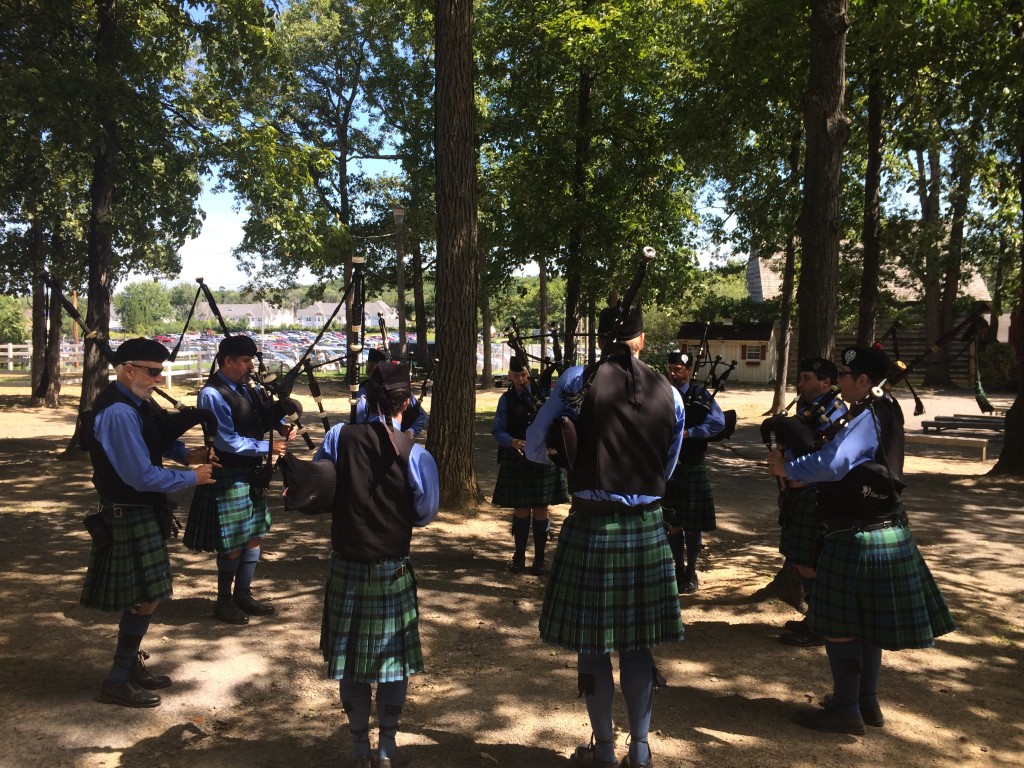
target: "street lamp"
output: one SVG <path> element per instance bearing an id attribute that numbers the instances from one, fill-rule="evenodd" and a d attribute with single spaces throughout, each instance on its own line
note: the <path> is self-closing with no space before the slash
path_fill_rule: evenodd
<path id="1" fill-rule="evenodd" d="M 405 305 L 404 258 L 404 225 L 406 209 L 400 205 L 394 205 L 393 212 L 396 228 L 396 249 L 397 253 L 396 268 L 396 281 L 399 343 L 398 354 L 398 359 L 404 359 L 406 354 L 406 328 Z"/>

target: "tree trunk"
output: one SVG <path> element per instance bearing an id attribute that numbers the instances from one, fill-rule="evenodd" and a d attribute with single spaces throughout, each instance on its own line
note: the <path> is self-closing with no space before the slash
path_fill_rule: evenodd
<path id="1" fill-rule="evenodd" d="M 776 343 L 777 362 L 776 367 L 776 381 L 770 415 L 782 411 L 785 406 L 788 378 L 788 366 L 791 344 L 793 299 L 795 276 L 796 237 L 792 233 L 786 243 L 783 279 L 780 296 L 780 312 L 778 336 Z"/>
<path id="2" fill-rule="evenodd" d="M 413 270 L 413 287 L 416 322 L 417 351 L 416 356 L 417 364 L 422 367 L 428 367 L 432 366 L 428 340 L 428 327 L 425 298 L 422 246 L 419 240 L 414 240 L 411 245 L 411 250 Z"/>
<path id="3" fill-rule="evenodd" d="M 582 297 L 582 273 L 584 269 L 584 249 L 583 218 L 587 200 L 587 169 L 589 162 L 591 142 L 590 134 L 591 112 L 590 106 L 592 78 L 588 69 L 583 67 L 580 73 L 577 91 L 577 107 L 572 194 L 574 211 L 568 243 L 568 252 L 566 273 L 565 328 L 564 352 L 566 361 L 571 365 L 576 360 L 577 338 L 580 315 L 580 304 Z"/>
<path id="4" fill-rule="evenodd" d="M 31 388 L 30 407 L 41 407 L 45 401 L 44 384 L 46 375 L 45 360 L 47 335 L 46 320 L 46 290 L 42 275 L 45 267 L 45 259 L 42 246 L 43 238 L 43 227 L 38 217 L 33 220 L 29 234 L 29 246 L 32 256 L 32 261 L 37 271 L 33 278 L 32 295 L 32 326 L 31 330 L 32 348 L 30 367 L 30 384 Z"/>
<path id="5" fill-rule="evenodd" d="M 942 336 L 942 294 L 943 274 L 941 252 L 940 179 L 941 175 L 940 158 L 937 150 L 931 149 L 927 152 L 927 172 L 924 157 L 918 152 L 918 182 L 922 216 L 922 230 L 930 236 L 926 243 L 924 293 L 926 338 L 929 345 Z M 924 386 L 946 388 L 952 385 L 948 370 L 948 363 L 945 350 L 939 350 L 930 356 L 925 369 Z"/>
<path id="6" fill-rule="evenodd" d="M 813 356 L 830 357 L 834 345 L 837 308 L 839 250 L 841 226 L 841 177 L 843 150 L 850 133 L 849 122 L 843 113 L 845 94 L 845 40 L 848 27 L 848 0 L 813 0 L 810 23 L 811 43 L 809 89 L 805 104 L 806 157 L 803 204 L 799 224 L 803 253 L 801 273 L 797 297 L 800 314 L 798 351 L 801 358 Z"/>
<path id="7" fill-rule="evenodd" d="M 1019 374 L 1024 367 L 1018 357 L 1018 388 L 1015 400 L 1006 416 L 1003 447 L 997 462 L 989 474 L 1023 476 L 1024 472 L 1024 378 Z M 1024 139 L 1018 143 L 1016 168 L 1021 230 L 1024 234 Z M 1024 309 L 1024 279 L 1018 282 L 1017 311 Z M 1018 253 L 1020 274 L 1024 275 L 1024 238 L 1022 238 Z M 1024 113 L 1018 116 L 1024 121 Z"/>
<path id="8" fill-rule="evenodd" d="M 857 344 L 867 348 L 874 343 L 876 336 L 875 324 L 878 304 L 881 251 L 880 235 L 881 231 L 880 199 L 881 173 L 883 154 L 883 99 L 881 79 L 877 66 L 872 66 L 868 76 L 867 111 L 867 162 L 864 184 L 864 210 L 862 231 L 863 255 L 858 312 Z"/>
<path id="9" fill-rule="evenodd" d="M 479 293 L 480 299 L 481 324 L 482 360 L 481 389 L 493 389 L 494 374 L 491 358 L 491 331 L 492 321 L 488 287 L 482 285 Z"/>
<path id="10" fill-rule="evenodd" d="M 46 359 L 47 385 L 44 396 L 46 406 L 50 408 L 59 408 L 61 404 L 60 399 L 61 382 L 60 375 L 60 356 L 62 336 L 62 305 L 60 295 L 55 291 L 51 291 L 49 297 L 49 333 L 47 339 Z M 59 257 L 54 260 L 59 261 Z"/>
<path id="11" fill-rule="evenodd" d="M 98 27 L 95 58 L 97 97 L 96 111 L 103 138 L 94 145 L 93 171 L 90 187 L 90 216 L 87 241 L 88 302 L 86 324 L 94 335 L 104 339 L 108 338 L 111 295 L 111 274 L 113 259 L 113 241 L 111 227 L 114 193 L 114 175 L 118 153 L 117 116 L 101 83 L 116 83 L 116 0 L 95 0 Z M 85 340 L 79 415 L 89 409 L 94 399 L 106 384 L 108 363 L 92 337 Z M 72 440 L 62 456 L 76 456 L 81 424 L 80 417 Z"/>
<path id="12" fill-rule="evenodd" d="M 437 0 L 435 11 L 436 66 L 435 91 L 436 146 L 437 266 L 436 321 L 438 362 L 435 369 L 435 390 L 427 446 L 437 461 L 441 486 L 441 504 L 446 508 L 464 508 L 483 500 L 476 483 L 474 463 L 475 421 L 475 387 L 476 287 L 477 253 L 475 114 L 473 82 L 473 0 Z"/>
<path id="13" fill-rule="evenodd" d="M 548 290 L 546 260 L 545 255 L 540 255 L 537 260 L 538 264 L 539 284 L 539 307 L 540 339 L 540 354 L 542 362 L 548 353 L 548 331 L 549 327 L 548 308 Z"/>

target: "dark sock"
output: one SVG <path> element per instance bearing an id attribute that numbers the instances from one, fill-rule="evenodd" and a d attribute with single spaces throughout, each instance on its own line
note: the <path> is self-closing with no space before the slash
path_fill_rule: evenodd
<path id="1" fill-rule="evenodd" d="M 514 540 L 515 550 L 515 555 L 525 557 L 529 537 L 530 527 L 530 518 L 513 516 L 512 523 L 512 532 Z"/>
<path id="2" fill-rule="evenodd" d="M 237 572 L 235 576 L 234 593 L 235 597 L 251 597 L 251 584 L 261 555 L 261 551 L 260 547 L 249 548 L 244 549 L 238 560 Z"/>
<path id="3" fill-rule="evenodd" d="M 549 524 L 549 519 L 546 518 L 541 520 L 533 519 L 532 528 L 534 543 L 534 555 L 536 560 L 541 561 L 545 560 L 545 550 L 548 536 Z"/>
<path id="4" fill-rule="evenodd" d="M 685 555 L 684 534 L 682 530 L 667 534 L 670 550 L 671 550 L 677 573 L 685 570 Z"/>
<path id="5" fill-rule="evenodd" d="M 112 682 L 126 682 L 130 679 L 142 640 L 149 628 L 151 616 L 125 611 L 122 615 L 119 625 L 118 641 L 115 651 L 113 665 L 107 679 Z"/>
<path id="6" fill-rule="evenodd" d="M 629 723 L 630 736 L 629 757 L 632 763 L 646 763 L 650 761 L 648 739 L 653 707 L 654 669 L 653 656 L 648 648 L 620 653 L 620 686 L 625 700 Z"/>
<path id="7" fill-rule="evenodd" d="M 865 640 L 861 640 L 862 652 L 862 664 L 859 695 L 860 706 L 878 707 L 878 682 L 880 674 L 882 658 L 882 649 L 878 646 Z"/>
<path id="8" fill-rule="evenodd" d="M 355 757 L 370 757 L 369 730 L 369 720 L 371 708 L 372 691 L 370 683 L 361 683 L 342 678 L 339 685 L 340 696 L 344 710 L 348 718 L 354 753 Z"/>
<path id="9" fill-rule="evenodd" d="M 833 711 L 837 714 L 849 717 L 859 717 L 859 700 L 862 666 L 862 645 L 859 639 L 845 642 L 826 641 L 825 647 L 831 670 L 834 684 L 833 695 Z"/>
<path id="10" fill-rule="evenodd" d="M 816 579 L 815 577 L 809 577 L 799 576 L 804 593 L 805 601 L 810 605 L 811 596 Z M 804 623 L 808 631 L 813 631 L 805 617 Z"/>
<path id="11" fill-rule="evenodd" d="M 612 705 L 614 694 L 614 685 L 610 654 L 578 654 L 578 666 L 579 694 L 584 697 L 595 741 L 594 752 L 595 760 L 599 762 L 611 762 L 615 761 L 614 748 L 614 736 L 612 714 Z"/>
<path id="12" fill-rule="evenodd" d="M 684 537 L 686 553 L 686 572 L 691 577 L 695 575 L 697 558 L 702 546 L 701 542 L 702 538 L 701 531 L 685 531 Z"/>
<path id="13" fill-rule="evenodd" d="M 230 558 L 227 554 L 223 553 L 218 555 L 217 559 L 218 577 L 218 601 L 230 601 L 232 596 L 232 586 L 239 564 L 239 558 Z"/>
<path id="14" fill-rule="evenodd" d="M 376 701 L 379 730 L 378 743 L 378 758 L 392 758 L 396 750 L 396 738 L 400 716 L 406 699 L 408 687 L 408 678 L 399 681 L 379 683 L 377 687 Z"/>

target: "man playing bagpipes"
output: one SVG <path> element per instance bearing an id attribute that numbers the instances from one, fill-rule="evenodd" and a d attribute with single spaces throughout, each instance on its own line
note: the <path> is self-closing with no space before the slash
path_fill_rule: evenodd
<path id="1" fill-rule="evenodd" d="M 361 382 L 357 393 L 359 401 L 356 407 L 355 423 L 365 423 L 378 420 L 377 414 L 367 406 L 366 390 L 368 381 L 379 364 L 388 362 L 388 357 L 380 349 L 372 348 L 367 353 L 366 378 Z M 414 395 L 410 392 L 410 404 L 403 421 L 403 430 L 411 437 L 417 437 L 425 426 L 428 414 Z M 335 439 L 336 433 L 329 433 L 331 439 Z"/>
<path id="2" fill-rule="evenodd" d="M 409 555 L 413 528 L 425 526 L 436 517 L 439 501 L 439 481 L 434 457 L 402 431 L 402 420 L 411 400 L 409 369 L 405 364 L 384 362 L 373 371 L 367 385 L 367 405 L 377 418 L 364 424 L 334 426 L 336 440 L 321 446 L 315 458 L 330 461 L 337 469 L 337 486 L 332 513 L 331 537 L 333 552 L 326 586 L 320 645 L 330 678 L 340 680 L 340 698 L 349 721 L 355 768 L 390 768 L 395 754 L 399 720 L 407 693 L 409 676 L 424 669 L 419 633 L 416 581 Z M 369 728 L 373 688 L 375 684 L 379 742 L 375 760 L 371 760 Z"/>
<path id="3" fill-rule="evenodd" d="M 697 556 L 702 547 L 702 532 L 716 530 L 716 521 L 713 493 L 704 459 L 709 439 L 721 433 L 725 427 L 725 416 L 712 394 L 706 388 L 691 381 L 694 363 L 691 354 L 674 352 L 668 357 L 668 379 L 680 393 L 685 404 L 686 416 L 684 439 L 677 466 L 666 486 L 663 502 L 665 521 L 669 528 L 669 542 L 675 564 L 679 593 L 696 593 L 699 584 L 696 569 Z"/>
<path id="4" fill-rule="evenodd" d="M 85 413 L 85 443 L 94 469 L 92 481 L 100 497 L 99 511 L 89 527 L 94 539 L 80 602 L 83 606 L 121 613 L 113 666 L 100 688 L 101 700 L 133 708 L 152 708 L 162 703 L 155 691 L 171 685 L 170 677 L 150 673 L 143 662 L 149 655 L 139 649 L 159 600 L 172 595 L 172 580 L 166 542 L 172 524 L 166 495 L 186 488 L 213 483 L 213 456 L 208 448 L 188 449 L 176 438 L 208 414 L 194 412 L 196 418 L 171 424 L 168 416 L 150 400 L 162 376 L 162 365 L 169 353 L 161 343 L 142 338 L 124 341 L 112 355 L 117 378 L 96 397 L 92 412 Z M 163 455 L 193 467 L 186 470 L 163 468 Z"/>
<path id="5" fill-rule="evenodd" d="M 660 500 L 683 441 L 684 409 L 679 392 L 638 358 L 644 342 L 642 318 L 639 309 L 628 310 L 637 289 L 631 287 L 621 305 L 601 311 L 598 323 L 604 349 L 602 360 L 593 366 L 573 366 L 558 377 L 551 394 L 526 432 L 526 458 L 542 464 L 549 462 L 548 429 L 563 416 L 574 420 L 577 451 L 570 463 L 571 511 L 561 528 L 540 620 L 541 639 L 577 654 L 579 696 L 584 696 L 592 729 L 592 744 L 578 746 L 571 761 L 577 766 L 616 767 L 612 708 L 615 691 L 610 654 L 619 653 L 619 680 L 629 722 L 629 754 L 621 764 L 630 768 L 650 768 L 652 761 L 648 741 L 655 681 L 660 679 L 651 651 L 656 645 L 681 641 L 683 636 L 674 566 L 665 533 Z"/>
<path id="6" fill-rule="evenodd" d="M 218 420 L 214 444 L 222 465 L 214 472 L 215 486 L 198 490 L 193 496 L 183 542 L 192 551 L 217 552 L 218 585 L 214 616 L 223 622 L 238 625 L 248 624 L 249 617 L 274 614 L 274 606 L 252 598 L 251 586 L 261 553 L 261 542 L 272 526 L 265 492 L 270 482 L 273 457 L 286 453 L 286 441 L 265 440 L 264 435 L 276 429 L 288 440 L 295 438 L 295 426 L 281 424 L 291 404 L 273 403 L 260 388 L 246 386 L 255 369 L 253 361 L 257 353 L 256 343 L 246 335 L 231 335 L 220 341 L 216 361 L 218 366 L 198 395 L 198 406 L 212 410 Z"/>
<path id="7" fill-rule="evenodd" d="M 776 431 L 777 443 L 783 445 L 797 441 L 796 434 L 803 432 L 803 441 L 810 442 L 818 439 L 831 422 L 845 414 L 847 409 L 839 397 L 837 384 L 838 374 L 836 367 L 831 361 L 816 357 L 800 360 L 797 384 L 797 411 L 780 424 L 777 417 L 768 420 L 769 425 L 775 422 L 779 427 Z M 825 529 L 816 512 L 817 492 L 815 486 L 791 480 L 780 486 L 779 498 L 780 552 L 785 556 L 785 566 L 793 568 L 798 573 L 806 599 L 813 589 L 818 542 Z M 824 637 L 812 631 L 805 619 L 789 622 L 779 639 L 782 644 L 800 647 L 824 645 Z"/>
<path id="8" fill-rule="evenodd" d="M 812 631 L 825 635 L 825 647 L 833 679 L 833 691 L 822 699 L 822 709 L 802 709 L 793 717 L 797 723 L 814 730 L 857 735 L 865 734 L 865 724 L 880 727 L 885 723 L 877 696 L 883 650 L 933 647 L 936 638 L 955 629 L 947 606 L 916 545 L 899 497 L 903 464 L 903 417 L 898 404 L 881 388 L 891 371 L 888 359 L 880 349 L 847 346 L 842 352 L 838 366 L 839 387 L 850 409 L 847 415 L 835 421 L 811 451 L 802 455 L 772 451 L 768 461 L 769 472 L 775 476 L 818 486 L 817 510 L 825 528 L 816 569 L 816 580 L 809 599 L 808 621 Z"/>
<path id="9" fill-rule="evenodd" d="M 499 470 L 492 500 L 493 505 L 513 508 L 512 525 L 514 552 L 509 569 L 512 573 L 521 573 L 525 567 L 527 545 L 532 525 L 534 556 L 530 571 L 537 576 L 545 574 L 545 552 L 549 527 L 549 505 L 563 503 L 569 499 L 562 469 L 552 463 L 538 464 L 524 457 L 526 431 L 536 415 L 541 399 L 532 387 L 530 372 L 517 354 L 511 358 L 508 373 L 510 387 L 499 398 L 491 432 L 498 445 Z"/>

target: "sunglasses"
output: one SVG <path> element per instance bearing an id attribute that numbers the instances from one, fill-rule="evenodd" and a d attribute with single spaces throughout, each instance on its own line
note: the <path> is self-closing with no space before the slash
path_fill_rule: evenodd
<path id="1" fill-rule="evenodd" d="M 134 367 L 145 371 L 150 377 L 155 378 L 162 376 L 163 371 L 162 367 L 151 367 L 142 365 L 139 363 L 130 361 L 125 363 L 127 365 L 131 365 Z"/>

